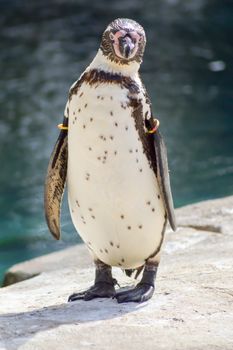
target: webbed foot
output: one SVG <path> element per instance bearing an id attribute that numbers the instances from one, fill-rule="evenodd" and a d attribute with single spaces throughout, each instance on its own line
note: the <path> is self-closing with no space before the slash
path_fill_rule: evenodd
<path id="1" fill-rule="evenodd" d="M 138 303 L 147 301 L 148 300 L 153 296 L 154 292 L 154 282 L 156 277 L 157 269 L 157 265 L 155 264 L 146 264 L 145 267 L 141 281 L 137 284 L 135 288 L 128 290 L 127 290 L 116 292 L 115 298 L 116 298 L 118 303 L 131 302 L 138 302 Z"/>
<path id="2" fill-rule="evenodd" d="M 87 301 L 91 300 L 95 298 L 111 298 L 115 296 L 115 287 L 114 287 L 117 283 L 117 281 L 112 277 L 111 268 L 109 265 L 107 265 L 101 261 L 96 259 L 95 263 L 96 267 L 95 282 L 93 286 L 88 289 L 88 290 L 70 295 L 67 302 L 71 302 L 77 300 L 83 300 Z"/>
<path id="3" fill-rule="evenodd" d="M 150 299 L 153 295 L 154 291 L 154 287 L 150 285 L 146 284 L 138 284 L 136 287 L 130 290 L 128 290 L 116 293 L 115 298 L 116 298 L 118 303 L 131 302 L 144 302 Z"/>
<path id="4" fill-rule="evenodd" d="M 71 302 L 77 300 L 83 300 L 87 301 L 91 300 L 95 298 L 111 298 L 115 296 L 115 289 L 114 285 L 108 283 L 102 282 L 98 282 L 87 290 L 79 293 L 75 293 L 69 296 L 68 301 L 69 302 Z"/>

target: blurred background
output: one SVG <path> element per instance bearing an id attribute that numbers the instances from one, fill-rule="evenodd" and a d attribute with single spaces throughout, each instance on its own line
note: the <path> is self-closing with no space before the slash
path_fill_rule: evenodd
<path id="1" fill-rule="evenodd" d="M 233 4 L 232 0 L 102 0 L 90 2 L 86 0 L 0 0 L 0 281 L 5 269 L 17 262 L 56 250 L 81 241 L 72 226 L 65 198 L 62 219 L 63 240 L 57 243 L 49 234 L 45 223 L 43 211 L 43 185 L 49 157 L 58 134 L 56 126 L 62 119 L 69 87 L 79 76 L 94 56 L 99 46 L 101 35 L 107 24 L 117 17 L 129 17 L 139 22 L 144 27 L 147 34 L 147 46 L 141 71 L 142 76 L 152 100 L 154 113 L 161 120 L 161 130 L 166 140 L 168 151 L 173 193 L 176 207 L 199 201 L 233 194 Z"/>

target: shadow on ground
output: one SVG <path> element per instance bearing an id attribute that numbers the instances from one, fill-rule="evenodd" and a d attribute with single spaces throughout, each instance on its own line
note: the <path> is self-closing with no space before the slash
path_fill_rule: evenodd
<path id="1" fill-rule="evenodd" d="M 82 300 L 70 303 L 64 303 L 57 305 L 52 305 L 31 311 L 16 313 L 11 313 L 0 316 L 0 331 L 2 346 L 7 350 L 13 350 L 17 349 L 36 335 L 37 333 L 47 331 L 58 327 L 62 325 L 68 325 L 73 324 L 78 325 L 80 324 L 106 320 L 110 320 L 135 311 L 140 308 L 144 308 L 147 303 L 140 304 L 132 303 L 123 304 L 119 305 L 115 299 L 96 299 L 91 301 L 86 302 Z M 9 342 L 10 337 L 12 340 L 12 334 L 15 335 L 14 343 Z"/>

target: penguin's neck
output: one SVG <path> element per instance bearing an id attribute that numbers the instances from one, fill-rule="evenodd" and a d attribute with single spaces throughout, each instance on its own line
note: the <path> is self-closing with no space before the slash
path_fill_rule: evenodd
<path id="1" fill-rule="evenodd" d="M 109 59 L 103 54 L 101 49 L 99 49 L 95 57 L 89 66 L 88 66 L 87 70 L 97 69 L 98 70 L 102 70 L 109 73 L 116 74 L 120 74 L 124 76 L 130 77 L 133 79 L 138 78 L 138 73 L 140 66 L 140 64 L 136 62 L 132 62 L 131 61 L 129 65 L 121 65 L 114 62 Z"/>

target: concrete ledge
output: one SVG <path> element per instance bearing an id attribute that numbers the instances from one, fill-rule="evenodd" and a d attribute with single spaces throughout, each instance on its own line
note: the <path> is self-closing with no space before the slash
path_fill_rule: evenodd
<path id="1" fill-rule="evenodd" d="M 63 250 L 42 256 L 33 259 L 14 265 L 6 272 L 4 277 L 3 286 L 7 286 L 36 276 L 43 272 L 51 271 L 55 271 L 59 269 L 64 266 L 68 267 L 72 266 L 76 266 L 80 268 L 92 266 L 92 261 L 89 255 L 85 246 L 81 244 L 80 245 L 71 247 Z"/>

